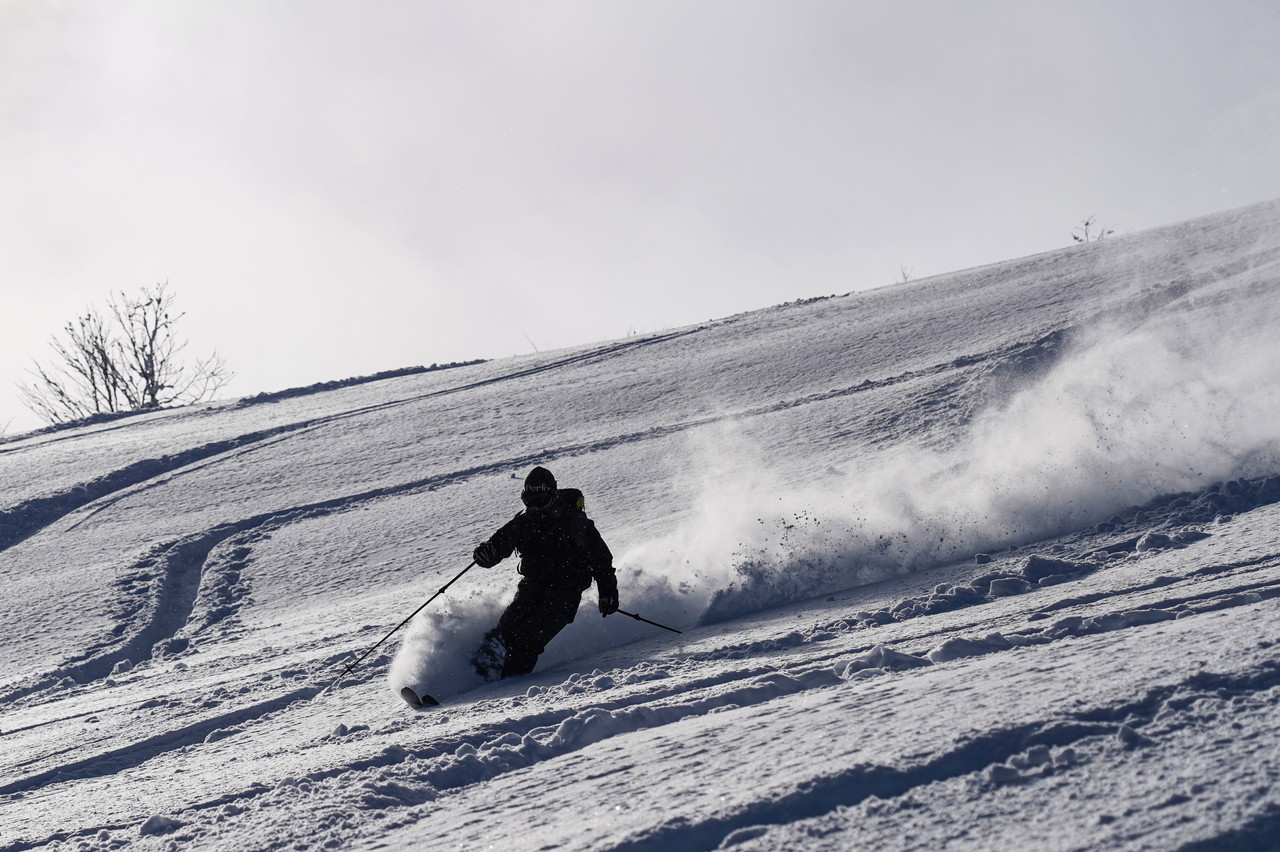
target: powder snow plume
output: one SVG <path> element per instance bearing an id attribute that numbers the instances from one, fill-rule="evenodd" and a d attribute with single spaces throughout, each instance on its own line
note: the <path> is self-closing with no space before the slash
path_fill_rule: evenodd
<path id="1" fill-rule="evenodd" d="M 508 600 L 478 592 L 467 594 L 458 593 L 436 608 L 428 608 L 414 618 L 408 627 L 388 673 L 388 682 L 396 693 L 406 685 L 439 698 L 457 694 L 484 684 L 470 663 L 471 654 L 479 647 L 484 635 L 497 621 Z"/>
<path id="2" fill-rule="evenodd" d="M 671 475 L 674 491 L 698 496 L 670 534 L 620 554 L 617 563 L 623 608 L 678 628 L 717 621 L 1076 530 L 1163 495 L 1200 489 L 1227 479 L 1280 472 L 1280 342 L 1273 340 L 1274 316 L 1253 304 L 1248 315 L 1175 314 L 1133 329 L 1101 328 L 1081 338 L 1052 370 L 976 417 L 964 432 L 933 443 L 946 449 L 901 446 L 869 456 L 827 448 L 844 472 L 805 487 L 786 486 L 781 472 L 769 469 L 769 449 L 752 442 L 730 419 L 689 434 L 687 455 Z M 481 685 L 469 662 L 484 633 L 496 622 L 507 600 L 478 592 L 415 618 L 390 671 L 390 686 L 414 685 L 443 697 Z M 600 618 L 593 589 L 586 592 L 576 619 L 550 644 L 538 667 L 545 668 L 662 633 L 624 617 Z"/>
<path id="3" fill-rule="evenodd" d="M 694 451 L 702 477 L 699 511 L 667 539 L 640 548 L 623 558 L 668 577 L 686 591 L 681 600 L 668 602 L 673 618 L 701 608 L 700 621 L 707 623 L 966 558 L 975 553 L 1047 538 L 1092 524 L 1163 495 L 1202 489 L 1218 481 L 1280 472 L 1280 342 L 1275 341 L 1273 319 L 1251 307 L 1211 322 L 1178 314 L 1134 330 L 1099 329 L 1086 341 L 1081 341 L 1048 374 L 981 415 L 945 451 L 906 447 L 844 464 L 847 475 L 814 487 L 787 490 L 769 470 L 762 452 L 728 430 L 703 436 Z"/>

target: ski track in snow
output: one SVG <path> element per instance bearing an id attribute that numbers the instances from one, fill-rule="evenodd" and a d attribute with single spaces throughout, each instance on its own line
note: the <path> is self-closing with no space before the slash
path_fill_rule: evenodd
<path id="1" fill-rule="evenodd" d="M 61 844 L 94 849 L 188 843 L 204 848 L 361 848 L 429 844 L 474 849 L 498 839 L 508 848 L 693 849 L 846 848 L 850 845 L 979 848 L 1057 843 L 1064 824 L 1069 848 L 1266 849 L 1280 829 L 1280 753 L 1251 745 L 1280 709 L 1280 475 L 1265 450 L 1239 465 L 1256 474 L 1154 499 L 1098 523 L 959 563 L 937 558 L 919 572 L 802 601 L 823 583 L 820 565 L 743 562 L 741 587 L 718 589 L 686 635 L 598 645 L 579 657 L 557 658 L 529 678 L 474 689 L 420 714 L 389 703 L 384 685 L 391 648 L 327 690 L 339 664 L 384 632 L 378 623 L 290 648 L 252 647 L 241 634 L 189 650 L 254 602 L 243 573 L 255 565 L 261 545 L 286 529 L 525 468 L 652 443 L 701 429 L 869 398 L 882 408 L 827 432 L 833 442 L 952 447 L 977 413 L 1049 374 L 1089 328 L 1105 318 L 1135 331 L 1159 314 L 1213 312 L 1240 299 L 1273 299 L 1280 251 L 1258 238 L 1235 258 L 1205 224 L 1204 262 L 1174 253 L 1165 282 L 1127 291 L 1101 311 L 1061 314 L 1054 290 L 1025 312 L 1043 319 L 943 360 L 901 356 L 897 368 L 771 392 L 739 406 L 653 422 L 358 490 L 270 507 L 152 543 L 112 584 L 112 635 L 0 694 L 0 852 Z M 441 397 L 538 377 L 757 321 L 748 314 L 711 324 L 592 348 L 482 378 L 285 422 L 90 474 L 81 485 L 18 502 L 0 514 L 0 553 L 115 513 L 127 498 L 284 448 L 304 435 Z M 58 443 L 129 433 L 129 421 L 85 434 L 74 432 L 0 445 L 0 460 Z M 1240 777 L 1196 783 L 1179 750 Z M 964 823 L 973 808 L 1010 809 L 979 838 Z M 581 804 L 597 809 L 574 830 L 550 816 Z M 1086 265 L 1124 246 L 1061 254 Z M 1252 210 L 1280 234 L 1280 204 Z M 1053 267 L 1052 257 L 1011 262 L 1007 269 Z M 712 758 L 702 752 L 704 735 L 724 749 Z M 509 803 L 514 815 L 494 818 L 494 801 Z M 592 799 L 597 784 L 617 798 Z"/>

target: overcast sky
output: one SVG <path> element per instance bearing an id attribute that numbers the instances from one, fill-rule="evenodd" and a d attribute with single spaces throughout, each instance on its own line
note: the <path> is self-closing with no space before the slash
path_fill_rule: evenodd
<path id="1" fill-rule="evenodd" d="M 1280 4 L 1273 0 L 823 2 L 726 0 L 534 2 L 336 2 L 317 0 L 0 2 L 0 426 L 12 433 L 39 425 L 14 391 L 32 356 L 48 360 L 48 339 L 79 311 L 118 291 L 169 281 L 195 356 L 216 348 L 239 375 L 225 393 L 234 396 L 413 365 L 529 352 L 673 327 L 801 298 L 888 285 L 908 266 L 917 278 L 1066 246 L 1078 221 L 1091 214 L 1123 233 L 1280 196 Z"/>

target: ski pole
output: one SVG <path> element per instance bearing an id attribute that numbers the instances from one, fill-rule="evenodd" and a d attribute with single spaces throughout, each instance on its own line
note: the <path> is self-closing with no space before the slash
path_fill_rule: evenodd
<path id="1" fill-rule="evenodd" d="M 455 582 L 477 564 L 473 561 L 462 571 L 454 577 L 398 625 L 385 635 L 382 639 L 353 662 L 349 664 L 343 672 L 335 680 L 340 679 L 348 674 L 366 657 L 406 624 L 424 608 L 442 594 Z"/>
<path id="2" fill-rule="evenodd" d="M 681 635 L 682 631 L 676 629 L 645 618 L 637 614 L 618 609 L 618 613 L 632 618 L 638 621 L 646 623 Z"/>

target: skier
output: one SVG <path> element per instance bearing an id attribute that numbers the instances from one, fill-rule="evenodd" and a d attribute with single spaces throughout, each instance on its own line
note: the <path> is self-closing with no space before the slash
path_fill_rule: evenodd
<path id="1" fill-rule="evenodd" d="M 582 594 L 595 579 L 598 595 L 598 608 L 603 617 L 618 611 L 619 599 L 612 554 L 592 522 L 585 513 L 583 495 L 576 489 L 559 489 L 551 471 L 537 466 L 525 478 L 521 498 L 526 508 L 473 551 L 474 563 L 488 569 L 518 550 L 521 560 L 518 571 L 522 576 L 514 599 L 501 616 L 496 627 L 488 632 L 472 660 L 477 672 L 488 681 L 531 672 L 547 643 L 574 619 Z"/>

